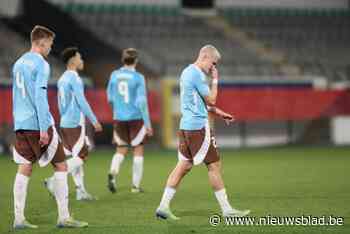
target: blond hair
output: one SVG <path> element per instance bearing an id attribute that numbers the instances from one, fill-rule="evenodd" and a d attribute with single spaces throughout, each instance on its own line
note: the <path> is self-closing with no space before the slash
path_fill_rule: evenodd
<path id="1" fill-rule="evenodd" d="M 213 56 L 218 59 L 221 59 L 221 55 L 219 51 L 218 52 L 217 48 L 210 44 L 206 44 L 208 45 L 203 46 L 200 50 L 199 54 L 202 55 L 208 55 Z"/>

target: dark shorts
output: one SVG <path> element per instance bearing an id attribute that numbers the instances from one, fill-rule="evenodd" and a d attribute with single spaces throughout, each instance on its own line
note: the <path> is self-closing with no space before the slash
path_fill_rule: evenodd
<path id="1" fill-rule="evenodd" d="M 196 165 L 202 162 L 208 165 L 209 164 L 220 160 L 219 153 L 216 144 L 215 137 L 212 131 L 203 127 L 202 129 L 198 130 L 178 130 L 179 141 L 178 152 L 179 160 L 187 160 L 192 162 Z M 210 134 L 207 137 L 206 134 Z"/>
<path id="2" fill-rule="evenodd" d="M 144 144 L 146 137 L 146 129 L 144 125 L 143 120 L 120 121 L 118 121 L 114 120 L 114 124 L 113 137 L 113 142 L 118 146 L 130 146 L 134 147 L 139 145 Z"/>
<path id="3" fill-rule="evenodd" d="M 57 163 L 65 161 L 65 156 L 62 145 L 59 141 L 57 132 L 51 126 L 48 130 L 49 138 L 49 144 L 43 147 L 41 147 L 39 143 L 40 137 L 40 131 L 34 130 L 17 130 L 15 133 L 14 156 L 14 161 L 19 164 L 23 164 L 34 163 L 38 161 L 41 166 L 45 166 L 49 162 L 53 163 Z"/>
<path id="4" fill-rule="evenodd" d="M 78 126 L 80 127 L 72 128 L 60 128 L 60 133 L 63 144 L 64 147 L 66 152 L 70 152 L 67 154 L 71 154 L 74 156 L 78 156 L 83 160 L 87 159 L 88 155 L 88 147 L 86 143 L 86 136 L 82 131 L 82 127 Z"/>

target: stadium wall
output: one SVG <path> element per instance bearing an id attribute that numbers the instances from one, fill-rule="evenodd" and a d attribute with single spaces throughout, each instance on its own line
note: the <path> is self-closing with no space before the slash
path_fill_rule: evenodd
<path id="1" fill-rule="evenodd" d="M 284 85 L 280 84 L 276 85 L 235 85 L 221 84 L 217 104 L 221 108 L 235 116 L 236 121 L 233 125 L 228 127 L 221 121 L 215 122 L 215 129 L 217 140 L 222 146 L 233 147 L 261 146 L 274 145 L 281 145 L 297 143 L 310 144 L 330 143 L 330 131 L 332 131 L 329 121 L 337 116 L 348 116 L 350 113 L 350 108 L 348 104 L 350 100 L 350 93 L 348 89 L 336 90 L 328 89 L 322 90 L 314 89 L 314 87 L 306 84 Z M 162 117 L 162 129 L 163 145 L 170 148 L 176 147 L 177 143 L 177 139 L 176 134 L 180 117 L 180 113 L 179 104 L 180 100 L 178 82 L 174 79 L 164 79 L 162 89 L 163 100 Z"/>
<path id="2" fill-rule="evenodd" d="M 216 125 L 217 138 L 221 145 L 232 147 L 255 146 L 296 143 L 316 143 L 333 141 L 334 143 L 349 144 L 343 132 L 350 128 L 349 116 L 350 112 L 350 90 L 317 90 L 307 87 L 293 87 L 289 88 L 280 86 L 272 87 L 238 87 L 221 85 L 217 105 L 235 116 L 237 122 L 232 126 L 228 127 L 218 121 Z M 156 125 L 160 124 L 163 142 L 164 146 L 172 148 L 176 146 L 176 133 L 180 116 L 178 88 L 175 80 L 164 80 L 161 93 L 155 90 L 149 90 L 149 105 L 152 122 Z M 112 113 L 106 97 L 105 89 L 86 89 L 87 98 L 98 118 L 104 124 L 112 124 Z M 0 125 L 12 125 L 12 91 L 10 86 L 0 86 Z M 48 93 L 50 109 L 57 123 L 59 119 L 57 104 L 57 91 L 55 87 L 50 87 Z"/>
<path id="3" fill-rule="evenodd" d="M 86 89 L 86 97 L 96 115 L 99 120 L 103 123 L 111 124 L 113 122 L 111 109 L 107 101 L 106 92 L 104 89 Z M 4 86 L 2 87 L 0 86 L 0 124 L 8 124 L 12 125 L 13 121 L 12 114 L 12 88 Z M 160 121 L 160 111 L 161 103 L 160 105 L 159 95 L 155 92 L 150 91 L 148 94 L 148 99 L 150 111 L 152 122 L 157 123 Z M 59 119 L 58 109 L 57 102 L 57 89 L 54 87 L 49 87 L 48 94 L 48 99 L 50 107 L 50 110 L 54 117 L 57 123 Z"/>

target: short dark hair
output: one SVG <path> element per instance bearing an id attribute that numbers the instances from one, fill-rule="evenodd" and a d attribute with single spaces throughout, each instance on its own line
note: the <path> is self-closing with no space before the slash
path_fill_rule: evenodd
<path id="1" fill-rule="evenodd" d="M 121 59 L 123 64 L 128 65 L 136 64 L 135 63 L 138 57 L 138 53 L 136 49 L 132 48 L 126 48 L 128 49 L 124 49 L 122 53 L 122 59 Z"/>
<path id="2" fill-rule="evenodd" d="M 55 33 L 46 27 L 40 25 L 36 25 L 31 32 L 31 42 L 34 42 L 41 39 L 48 38 L 55 38 Z"/>
<path id="3" fill-rule="evenodd" d="M 77 47 L 70 47 L 66 48 L 62 51 L 61 56 L 64 63 L 67 64 L 70 59 L 76 55 L 79 51 Z"/>

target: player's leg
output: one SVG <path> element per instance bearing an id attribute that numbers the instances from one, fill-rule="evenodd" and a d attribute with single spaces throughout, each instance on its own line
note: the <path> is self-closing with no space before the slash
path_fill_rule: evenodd
<path id="1" fill-rule="evenodd" d="M 196 155 L 200 148 L 204 139 L 202 131 L 186 131 L 180 130 L 178 134 L 179 136 L 178 158 L 178 162 L 175 168 L 173 169 L 168 178 L 167 181 L 160 204 L 156 211 L 156 216 L 165 219 L 169 218 L 174 220 L 180 219 L 171 213 L 170 207 L 170 203 L 173 198 L 180 183 L 182 179 L 191 169 L 193 165 L 193 155 Z"/>
<path id="2" fill-rule="evenodd" d="M 142 120 L 134 120 L 128 122 L 128 126 L 130 139 L 130 143 L 133 148 L 133 156 L 134 154 L 133 163 L 133 171 L 132 182 L 133 184 L 131 192 L 135 193 L 141 192 L 143 191 L 140 187 L 141 182 L 143 174 L 144 149 L 144 145 L 146 138 L 146 129 Z"/>
<path id="3" fill-rule="evenodd" d="M 73 147 L 78 144 L 77 143 L 81 137 L 81 132 L 82 134 L 81 128 L 60 128 L 60 134 L 63 146 L 64 152 L 66 156 L 72 156 L 73 154 Z M 72 157 L 66 160 L 67 167 L 67 171 L 68 173 L 72 173 L 83 164 L 83 160 L 81 158 L 77 157 Z M 45 179 L 44 184 L 50 193 L 50 194 L 54 196 L 54 174 L 50 177 Z M 80 147 L 84 146 L 83 145 L 82 142 L 79 143 Z M 73 176 L 73 181 L 76 182 L 76 181 Z"/>
<path id="4" fill-rule="evenodd" d="M 68 175 L 67 168 L 68 168 L 66 163 L 62 145 L 58 144 L 57 150 L 53 159 L 52 160 L 52 164 L 55 170 L 54 175 L 54 191 L 57 205 L 58 209 L 58 218 L 57 227 L 61 228 L 68 227 L 72 228 L 77 227 L 84 227 L 88 226 L 88 223 L 76 220 L 73 219 L 70 215 L 68 205 L 69 201 L 68 200 L 68 192 L 69 194 L 68 188 L 67 173 Z"/>
<path id="5" fill-rule="evenodd" d="M 84 163 L 83 165 L 81 165 L 73 170 L 71 172 L 72 177 L 76 186 L 76 199 L 79 200 L 96 200 L 97 198 L 87 192 L 85 185 L 84 174 L 84 165 L 86 161 L 87 161 L 88 153 L 88 146 L 85 144 L 83 148 L 81 150 L 76 158 L 80 158 Z"/>
<path id="6" fill-rule="evenodd" d="M 15 229 L 32 228 L 37 228 L 38 226 L 32 224 L 27 221 L 24 215 L 24 211 L 26 202 L 27 190 L 29 179 L 32 173 L 32 165 L 31 163 L 29 164 L 19 164 L 18 166 L 18 170 L 15 178 L 13 190 L 14 198 L 14 223 L 13 225 Z"/>
<path id="7" fill-rule="evenodd" d="M 223 216 L 244 216 L 250 213 L 250 210 L 239 210 L 232 207 L 228 199 L 221 172 L 221 161 L 216 143 L 215 136 L 211 131 L 210 144 L 207 153 L 205 157 L 204 162 L 207 166 L 208 172 L 209 182 L 211 186 L 215 193 L 218 202 L 221 208 Z"/>
<path id="8" fill-rule="evenodd" d="M 176 192 L 176 190 L 180 183 L 182 179 L 191 169 L 193 165 L 191 161 L 185 160 L 179 160 L 179 161 L 176 166 L 172 171 L 169 176 L 167 180 L 166 186 L 163 193 L 160 204 L 156 211 L 156 216 L 163 219 L 167 219 L 167 218 L 175 220 L 180 219 L 171 213 L 170 206 L 171 200 L 172 200 Z"/>
<path id="9" fill-rule="evenodd" d="M 113 193 L 115 193 L 117 188 L 116 187 L 116 178 L 119 173 L 120 169 L 121 166 L 128 151 L 128 147 L 126 146 L 117 146 L 116 148 L 116 152 L 113 157 L 112 160 L 110 167 L 110 170 L 108 176 L 108 186 L 109 190 Z"/>
<path id="10" fill-rule="evenodd" d="M 209 181 L 210 184 L 215 193 L 215 195 L 220 206 L 222 211 L 223 216 L 235 216 L 239 217 L 247 215 L 250 213 L 250 210 L 239 210 L 232 207 L 228 199 L 225 188 L 221 173 L 221 162 L 220 160 L 207 164 Z"/>
<path id="11" fill-rule="evenodd" d="M 80 126 L 75 128 L 61 128 L 60 130 L 63 142 L 65 149 L 65 153 L 73 156 L 67 160 L 67 170 L 72 176 L 76 189 L 77 200 L 82 200 L 77 198 L 80 198 L 83 193 L 84 195 L 85 189 L 83 177 L 83 164 L 87 158 L 88 154 L 87 146 L 85 142 L 86 141 L 85 126 Z"/>
<path id="12" fill-rule="evenodd" d="M 84 160 L 77 156 L 78 157 L 71 157 L 70 159 L 66 160 L 67 166 L 67 172 L 71 174 L 74 182 L 75 184 L 77 194 L 81 192 L 78 191 L 83 191 L 84 186 L 83 181 L 83 174 L 82 169 L 84 161 Z M 45 179 L 44 184 L 52 196 L 54 196 L 54 174 L 50 177 Z"/>
<path id="13" fill-rule="evenodd" d="M 54 194 L 56 199 L 58 211 L 58 219 L 59 221 L 64 220 L 70 218 L 70 214 L 68 208 L 68 192 L 67 171 L 67 165 L 65 161 L 61 162 L 53 163 L 54 171 L 53 180 L 53 184 Z"/>
<path id="14" fill-rule="evenodd" d="M 84 174 L 83 165 L 86 160 L 88 156 L 88 147 L 86 143 L 86 139 L 85 130 L 83 127 L 78 127 L 76 128 L 61 128 L 61 137 L 63 141 L 64 147 L 64 151 L 66 155 L 72 155 L 72 157 L 66 160 L 67 166 L 67 170 L 72 176 L 76 189 L 76 194 L 77 200 L 92 200 L 95 198 L 86 191 L 84 181 Z M 54 177 L 55 176 L 45 179 L 45 186 L 53 196 L 54 194 L 54 189 L 53 185 Z"/>
<path id="15" fill-rule="evenodd" d="M 110 170 L 108 174 L 108 183 L 107 188 L 113 193 L 117 192 L 116 191 L 116 178 L 119 173 L 121 165 L 123 162 L 126 155 L 128 151 L 128 146 L 130 143 L 130 137 L 128 125 L 128 121 L 115 121 L 114 125 L 113 126 L 113 141 L 116 145 L 116 152 L 113 156 L 110 167 Z"/>
<path id="16" fill-rule="evenodd" d="M 133 169 L 132 180 L 132 187 L 131 191 L 134 193 L 144 192 L 143 191 L 143 190 L 140 186 L 142 179 L 143 173 L 144 151 L 144 147 L 143 145 L 139 145 L 135 147 L 134 146 L 133 153 L 134 157 L 133 158 L 133 164 L 132 171 Z"/>
<path id="17" fill-rule="evenodd" d="M 18 164 L 18 170 L 15 178 L 13 190 L 14 200 L 14 221 L 13 226 L 15 229 L 32 228 L 37 228 L 38 226 L 30 224 L 25 218 L 24 213 L 26 202 L 27 190 L 30 177 L 32 173 L 32 165 L 37 159 L 36 155 L 39 155 L 39 146 L 38 142 L 41 134 L 37 131 L 17 131 L 16 134 L 15 143 L 13 149 L 13 158 L 14 162 Z M 36 145 L 38 147 L 33 147 Z"/>

